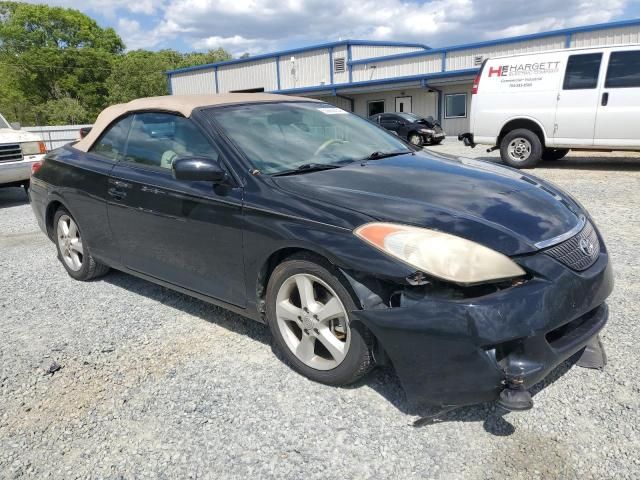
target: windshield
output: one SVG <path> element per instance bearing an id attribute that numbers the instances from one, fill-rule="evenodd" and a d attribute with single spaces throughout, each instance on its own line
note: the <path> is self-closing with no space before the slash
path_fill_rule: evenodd
<path id="1" fill-rule="evenodd" d="M 396 113 L 396 115 L 398 115 L 404 119 L 410 122 L 415 122 L 423 119 L 423 118 L 413 114 L 405 113 Z"/>
<path id="2" fill-rule="evenodd" d="M 264 173 L 271 174 L 292 170 L 304 165 L 313 164 L 338 165 L 366 158 L 376 151 L 380 154 L 402 151 L 412 152 L 407 146 L 397 138 L 362 118 L 328 104 L 307 102 L 253 104 L 211 109 L 208 113 L 213 116 L 228 136 L 248 158 L 256 169 Z"/>
<path id="3" fill-rule="evenodd" d="M 0 115 L 0 129 L 5 128 L 10 128 L 10 127 L 2 115 Z"/>

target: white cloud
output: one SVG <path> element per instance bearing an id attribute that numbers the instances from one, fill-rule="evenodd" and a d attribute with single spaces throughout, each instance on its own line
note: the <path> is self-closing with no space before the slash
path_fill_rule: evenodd
<path id="1" fill-rule="evenodd" d="M 443 46 L 491 39 L 606 21 L 619 17 L 632 0 L 563 0 L 363 0 L 348 3 L 341 0 L 112 0 L 50 0 L 46 2 L 77 8 L 90 14 L 94 12 L 111 19 L 129 48 L 171 47 L 177 43 L 199 49 L 223 47 L 235 55 L 247 52 L 254 54 L 292 46 L 335 40 L 339 38 L 376 39 L 419 42 L 434 46 Z M 153 27 L 145 31 L 137 21 L 128 19 L 132 16 L 146 15 Z"/>
<path id="2" fill-rule="evenodd" d="M 280 2 L 269 0 L 240 0 L 232 1 L 200 0 L 168 0 L 163 19 L 166 35 L 181 33 L 182 39 L 196 48 L 224 46 L 234 53 L 265 51 L 267 46 L 273 48 L 346 38 L 362 38 L 412 41 L 440 46 L 502 37 L 590 23 L 607 21 L 621 14 L 629 0 L 611 0 L 604 2 L 593 0 L 542 0 L 532 1 L 478 0 L 434 0 L 418 3 L 407 0 L 364 0 L 346 3 L 340 0 L 287 0 Z"/>

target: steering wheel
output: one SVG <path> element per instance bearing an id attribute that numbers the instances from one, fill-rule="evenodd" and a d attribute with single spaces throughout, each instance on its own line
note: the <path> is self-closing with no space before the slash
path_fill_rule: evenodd
<path id="1" fill-rule="evenodd" d="M 346 143 L 346 141 L 345 140 L 333 139 L 328 139 L 315 151 L 314 156 L 317 156 L 331 145 L 336 144 Z"/>

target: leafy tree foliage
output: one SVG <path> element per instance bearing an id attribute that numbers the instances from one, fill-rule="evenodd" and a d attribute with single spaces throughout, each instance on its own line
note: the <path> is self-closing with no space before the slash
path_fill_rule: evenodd
<path id="1" fill-rule="evenodd" d="M 138 50 L 125 53 L 125 45 L 113 29 L 100 27 L 94 20 L 77 10 L 41 5 L 0 1 L 0 110 L 11 121 L 19 121 L 23 124 L 91 123 L 100 111 L 109 104 L 128 101 L 137 97 L 167 94 L 166 70 L 230 59 L 230 55 L 222 49 L 201 53 L 182 53 L 171 50 L 152 51 Z"/>
<path id="2" fill-rule="evenodd" d="M 141 50 L 132 51 L 118 58 L 113 64 L 111 76 L 107 79 L 108 97 L 110 104 L 126 102 L 136 98 L 151 96 L 163 95 L 167 93 L 167 78 L 165 72 L 172 69 L 227 60 L 231 58 L 226 51 L 219 49 L 203 53 L 191 53 L 183 54 L 173 50 L 163 50 L 156 52 Z"/>

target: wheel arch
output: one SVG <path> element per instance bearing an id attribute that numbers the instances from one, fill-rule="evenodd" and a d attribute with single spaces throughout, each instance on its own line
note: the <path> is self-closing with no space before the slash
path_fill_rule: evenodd
<path id="1" fill-rule="evenodd" d="M 55 215 L 58 209 L 62 207 L 69 211 L 69 210 L 65 203 L 58 197 L 56 196 L 51 199 L 47 205 L 45 212 L 45 224 L 49 238 L 53 239 L 54 230 L 54 226 L 53 224 Z"/>
<path id="2" fill-rule="evenodd" d="M 516 129 L 521 129 L 519 128 L 530 130 L 538 136 L 543 147 L 544 148 L 546 144 L 546 140 L 547 136 L 544 127 L 536 120 L 530 117 L 518 117 L 510 119 L 504 123 L 500 130 L 497 140 L 496 145 L 500 146 L 503 138 L 510 132 Z"/>

